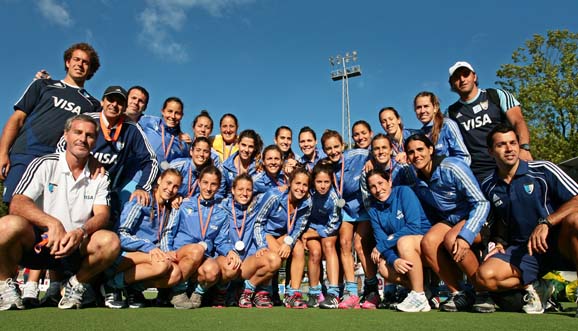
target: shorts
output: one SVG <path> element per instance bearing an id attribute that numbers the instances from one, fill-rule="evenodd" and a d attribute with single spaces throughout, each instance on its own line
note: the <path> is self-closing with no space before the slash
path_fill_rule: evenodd
<path id="1" fill-rule="evenodd" d="M 364 209 L 361 211 L 357 218 L 354 218 L 349 215 L 346 211 L 342 209 L 342 212 L 343 222 L 347 222 L 352 223 L 368 221 L 370 220 L 370 218 L 366 210 Z"/>
<path id="2" fill-rule="evenodd" d="M 24 251 L 19 264 L 24 267 L 36 270 L 41 270 L 45 269 L 59 271 L 67 275 L 75 275 L 80 268 L 83 258 L 79 249 L 74 250 L 69 256 L 59 259 L 54 258 L 54 256 L 50 255 L 50 249 L 46 247 L 42 247 L 40 253 L 36 253 L 34 249 Z M 42 239 L 41 235 L 44 233 L 40 228 L 34 227 L 35 235 L 35 244 L 40 242 Z"/>
<path id="3" fill-rule="evenodd" d="M 4 203 L 8 204 L 11 201 L 13 193 L 15 189 L 18 185 L 26 170 L 28 166 L 37 156 L 33 155 L 23 154 L 10 154 L 10 168 L 7 176 L 3 183 L 4 187 L 3 198 Z"/>
<path id="4" fill-rule="evenodd" d="M 312 223 L 311 223 L 307 226 L 310 228 L 314 230 L 318 233 L 321 238 L 324 238 L 338 235 L 338 228 L 334 233 L 327 235 L 326 234 L 327 227 L 326 224 Z"/>
<path id="5" fill-rule="evenodd" d="M 558 252 L 555 240 L 548 240 L 548 247 L 550 248 L 545 254 L 534 254 L 530 256 L 526 245 L 512 245 L 507 247 L 504 254 L 498 253 L 492 256 L 508 263 L 520 270 L 522 277 L 522 281 L 524 285 L 529 284 L 552 270 L 573 270 L 575 267 Z M 558 236 L 551 236 L 556 238 Z"/>

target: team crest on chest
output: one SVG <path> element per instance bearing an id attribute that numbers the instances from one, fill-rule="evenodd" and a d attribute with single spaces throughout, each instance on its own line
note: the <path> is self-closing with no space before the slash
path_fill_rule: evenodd
<path id="1" fill-rule="evenodd" d="M 524 185 L 524 189 L 527 194 L 532 194 L 534 189 L 534 184 L 532 183 L 530 184 L 526 184 Z"/>
<path id="2" fill-rule="evenodd" d="M 123 149 L 125 145 L 125 143 L 120 141 L 117 141 L 116 144 L 117 151 L 118 149 L 119 151 Z"/>
<path id="3" fill-rule="evenodd" d="M 48 189 L 50 193 L 53 193 L 55 188 L 55 187 L 59 186 L 57 184 L 53 183 L 49 183 L 48 185 Z"/>
<path id="4" fill-rule="evenodd" d="M 399 221 L 399 219 L 403 219 L 404 217 L 404 215 L 402 211 L 401 210 L 397 210 L 397 214 L 396 217 Z"/>
<path id="5" fill-rule="evenodd" d="M 478 105 L 475 105 L 472 109 L 473 113 L 476 114 L 481 111 L 482 111 L 482 107 L 479 103 Z"/>
<path id="6" fill-rule="evenodd" d="M 489 104 L 487 100 L 486 101 L 480 102 L 480 105 L 481 107 L 484 111 L 488 109 L 488 106 Z"/>

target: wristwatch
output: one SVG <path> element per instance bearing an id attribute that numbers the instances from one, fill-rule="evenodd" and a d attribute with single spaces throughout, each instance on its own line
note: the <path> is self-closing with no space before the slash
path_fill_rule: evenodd
<path id="1" fill-rule="evenodd" d="M 286 245 L 290 246 L 292 245 L 294 240 L 293 239 L 291 236 L 287 235 L 284 239 L 283 241 Z"/>
<path id="2" fill-rule="evenodd" d="M 520 148 L 524 150 L 529 151 L 531 150 L 530 144 L 526 143 L 522 144 L 520 144 Z"/>
<path id="3" fill-rule="evenodd" d="M 88 233 L 85 227 L 83 226 L 82 225 L 79 229 L 81 230 L 83 234 L 82 236 L 82 240 L 85 241 L 88 237 Z"/>
<path id="4" fill-rule="evenodd" d="M 553 226 L 547 218 L 539 218 L 538 221 L 538 225 L 543 224 L 548 225 L 546 226 L 550 229 Z"/>

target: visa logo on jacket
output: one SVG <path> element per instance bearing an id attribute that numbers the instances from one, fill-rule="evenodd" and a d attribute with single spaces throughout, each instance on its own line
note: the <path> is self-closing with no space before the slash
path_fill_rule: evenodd
<path id="1" fill-rule="evenodd" d="M 67 111 L 74 113 L 77 115 L 79 115 L 81 111 L 81 107 L 76 105 L 75 103 L 67 101 L 67 100 L 53 96 L 54 106 L 56 108 L 60 108 Z"/>

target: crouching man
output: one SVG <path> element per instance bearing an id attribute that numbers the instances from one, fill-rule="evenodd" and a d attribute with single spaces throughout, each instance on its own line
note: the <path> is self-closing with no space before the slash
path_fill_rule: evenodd
<path id="1" fill-rule="evenodd" d="M 578 270 L 578 184 L 556 166 L 549 161 L 524 161 L 520 159 L 520 147 L 519 140 L 513 128 L 505 124 L 500 124 L 489 133 L 487 143 L 490 154 L 495 158 L 497 170 L 482 182 L 482 189 L 491 203 L 495 216 L 494 227 L 496 248 L 489 252 L 488 256 L 477 272 L 476 279 L 479 285 L 489 291 L 502 291 L 512 289 L 525 289 L 526 293 L 523 309 L 528 314 L 539 314 L 544 312 L 546 302 L 553 291 L 553 286 L 540 277 L 552 270 Z M 486 301 L 486 307 L 480 305 L 480 313 L 493 311 Z"/>
<path id="2" fill-rule="evenodd" d="M 24 309 L 15 277 L 18 265 L 35 269 L 48 269 L 62 272 L 70 277 L 65 283 L 65 292 L 57 307 L 63 309 L 80 308 L 89 282 L 114 262 L 120 251 L 120 242 L 116 234 L 105 229 L 109 222 L 108 174 L 100 174 L 90 154 L 96 140 L 98 127 L 94 119 L 86 115 L 78 115 L 69 119 L 65 124 L 64 137 L 67 143 L 65 152 L 51 154 L 37 158 L 31 162 L 15 190 L 10 207 L 10 214 L 0 219 L 0 310 L 17 309 Z"/>

